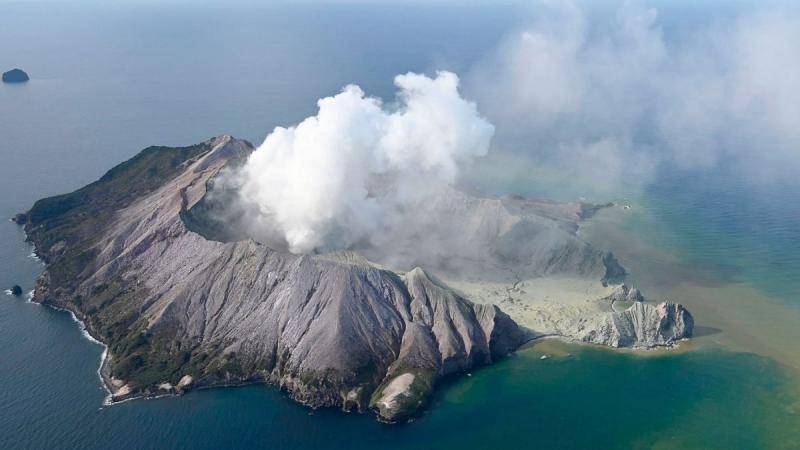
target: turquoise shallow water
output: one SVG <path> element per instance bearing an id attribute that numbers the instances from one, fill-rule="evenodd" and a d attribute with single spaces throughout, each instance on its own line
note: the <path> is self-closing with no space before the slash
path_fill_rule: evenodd
<path id="1" fill-rule="evenodd" d="M 102 409 L 104 393 L 96 373 L 102 347 L 87 341 L 69 315 L 0 294 L 0 448 L 361 448 L 799 448 L 798 377 L 769 358 L 708 345 L 692 351 L 649 358 L 547 342 L 465 377 L 443 383 L 428 411 L 411 424 L 392 426 L 377 423 L 371 415 L 344 414 L 331 410 L 313 412 L 291 401 L 273 387 L 259 386 L 193 392 L 183 397 L 129 402 Z M 5 168 L 0 183 L 0 217 L 10 217 L 41 197 L 71 190 L 98 178 L 105 170 L 150 144 L 184 145 L 224 132 L 258 141 L 273 125 L 290 123 L 312 112 L 315 100 L 354 80 L 378 96 L 391 93 L 391 76 L 401 71 L 466 67 L 520 20 L 514 8 L 468 8 L 332 7 L 266 8 L 253 11 L 167 7 L 44 5 L 2 4 L 0 41 L 16 43 L 0 47 L 0 63 L 20 66 L 32 73 L 32 82 L 24 86 L 0 86 L 0 154 Z M 798 188 L 773 185 L 755 189 L 725 173 L 666 177 L 644 194 L 649 220 L 626 222 L 628 230 L 678 254 L 684 266 L 701 268 L 718 283 L 743 282 L 763 290 L 785 305 L 797 307 Z M 41 268 L 16 225 L 0 222 L 0 287 L 18 283 L 29 290 Z M 205 31 L 209 25 L 228 31 L 211 35 Z M 416 23 L 413 33 L 405 33 L 408 22 Z M 538 359 L 542 353 L 567 356 Z"/>

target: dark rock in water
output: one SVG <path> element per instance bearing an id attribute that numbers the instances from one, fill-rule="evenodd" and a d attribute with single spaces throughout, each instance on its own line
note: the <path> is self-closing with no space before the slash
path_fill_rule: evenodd
<path id="1" fill-rule="evenodd" d="M 22 290 L 20 286 L 18 285 L 14 285 L 11 289 L 12 294 L 15 296 L 21 296 L 22 292 Z"/>
<path id="2" fill-rule="evenodd" d="M 25 225 L 27 222 L 27 215 L 24 213 L 19 213 L 12 217 L 11 221 L 19 225 Z"/>
<path id="3" fill-rule="evenodd" d="M 29 77 L 27 73 L 20 69 L 16 68 L 6 72 L 2 76 L 2 81 L 5 83 L 20 83 L 29 81 Z"/>

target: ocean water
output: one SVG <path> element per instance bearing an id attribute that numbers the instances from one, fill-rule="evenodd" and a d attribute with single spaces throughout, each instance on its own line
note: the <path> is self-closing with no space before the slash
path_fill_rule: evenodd
<path id="1" fill-rule="evenodd" d="M 639 355 L 546 341 L 464 378 L 443 382 L 429 409 L 412 423 L 394 426 L 377 423 L 372 416 L 308 409 L 293 402 L 275 388 L 260 385 L 192 392 L 182 397 L 129 402 L 102 408 L 105 393 L 96 374 L 102 348 L 86 339 L 69 315 L 0 293 L 0 448 L 225 448 L 234 446 L 276 448 L 800 448 L 800 334 L 800 276 L 800 189 L 792 184 L 753 185 L 722 169 L 705 174 L 668 172 L 633 200 L 632 211 L 611 210 L 586 229 L 587 236 L 619 252 L 635 281 L 656 297 L 684 300 L 696 314 L 699 336 L 695 343 L 679 351 Z M 0 65 L 28 70 L 33 81 L 21 86 L 0 85 L 0 216 L 8 217 L 29 207 L 36 199 L 80 187 L 149 144 L 187 145 L 224 132 L 259 142 L 272 127 L 292 123 L 314 112 L 315 100 L 355 81 L 373 95 L 392 96 L 391 76 L 409 70 L 466 69 L 524 19 L 516 6 L 283 5 L 222 7 L 213 5 L 57 2 L 53 3 L 0 3 Z M 17 226 L 0 221 L 0 289 L 19 284 L 29 292 L 41 267 Z"/>
<path id="2" fill-rule="evenodd" d="M 694 172 L 664 176 L 650 188 L 647 197 L 655 220 L 671 230 L 660 233 L 662 239 L 657 246 L 676 248 L 689 264 L 711 270 L 725 282 L 751 285 L 792 307 L 800 307 L 800 251 L 800 180 L 780 180 L 766 184 L 744 180 L 721 168 L 710 173 Z"/>

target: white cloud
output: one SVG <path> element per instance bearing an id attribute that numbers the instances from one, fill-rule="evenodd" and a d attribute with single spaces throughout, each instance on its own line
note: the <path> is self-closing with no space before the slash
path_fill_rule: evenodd
<path id="1" fill-rule="evenodd" d="M 308 252 L 318 248 L 346 248 L 370 238 L 385 228 L 394 211 L 426 196 L 437 183 L 453 183 L 462 167 L 487 152 L 495 128 L 478 115 L 476 106 L 459 96 L 457 75 L 440 71 L 435 78 L 412 73 L 397 76 L 394 81 L 399 90 L 396 104 L 385 106 L 379 99 L 366 96 L 358 86 L 347 86 L 340 94 L 318 100 L 319 112 L 296 126 L 287 128 L 277 127 L 250 157 L 241 172 L 243 201 L 258 208 L 257 227 L 282 237 L 292 252 Z"/>
<path id="2" fill-rule="evenodd" d="M 497 50 L 469 74 L 465 90 L 497 128 L 494 155 L 484 159 L 496 129 L 478 113 L 476 104 L 461 98 L 457 75 L 442 71 L 434 78 L 412 73 L 396 77 L 397 97 L 391 104 L 366 96 L 358 86 L 348 86 L 339 94 L 319 100 L 319 113 L 290 128 L 276 128 L 241 169 L 242 200 L 257 212 L 251 235 L 273 243 L 277 239 L 293 252 L 350 248 L 418 248 L 419 235 L 445 236 L 446 227 L 433 220 L 414 216 L 442 185 L 451 185 L 478 158 L 495 182 L 554 173 L 581 188 L 580 194 L 599 201 L 646 186 L 661 169 L 714 167 L 724 161 L 756 179 L 797 175 L 800 159 L 800 17 L 792 12 L 743 13 L 738 17 L 694 22 L 666 35 L 656 10 L 627 1 L 611 15 L 591 13 L 570 2 L 542 2 L 531 25 L 510 35 Z M 430 253 L 449 254 L 463 244 L 456 239 Z M 492 185 L 483 180 L 480 185 L 491 192 Z"/>
<path id="3" fill-rule="evenodd" d="M 528 27 L 510 35 L 495 53 L 472 71 L 467 82 L 467 93 L 475 98 L 489 119 L 497 126 L 497 145 L 506 151 L 528 155 L 538 164 L 566 174 L 581 174 L 581 183 L 598 185 L 611 191 L 646 185 L 659 167 L 708 168 L 729 160 L 749 175 L 778 176 L 800 168 L 800 17 L 794 12 L 743 12 L 734 19 L 713 19 L 682 27 L 667 38 L 660 24 L 657 10 L 626 1 L 611 15 L 591 13 L 570 2 L 538 2 L 537 16 Z"/>

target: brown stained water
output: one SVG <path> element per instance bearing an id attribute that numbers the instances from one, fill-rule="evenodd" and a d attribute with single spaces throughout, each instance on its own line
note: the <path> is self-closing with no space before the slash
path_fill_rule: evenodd
<path id="1" fill-rule="evenodd" d="M 748 283 L 728 281 L 718 278 L 709 270 L 682 262 L 677 252 L 653 246 L 653 242 L 658 240 L 659 227 L 645 205 L 637 205 L 630 209 L 614 208 L 602 212 L 581 228 L 582 236 L 602 248 L 612 249 L 630 272 L 628 279 L 631 283 L 643 289 L 651 300 L 666 300 L 683 303 L 694 315 L 697 328 L 696 345 L 721 344 L 733 350 L 751 352 L 771 357 L 800 373 L 800 329 L 796 326 L 800 321 L 800 308 L 786 303 Z"/>

